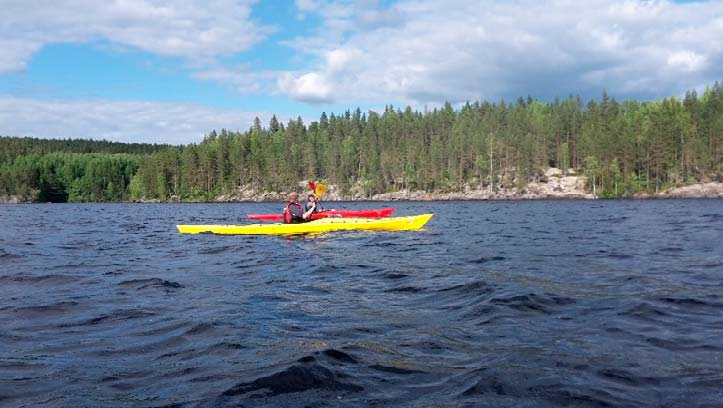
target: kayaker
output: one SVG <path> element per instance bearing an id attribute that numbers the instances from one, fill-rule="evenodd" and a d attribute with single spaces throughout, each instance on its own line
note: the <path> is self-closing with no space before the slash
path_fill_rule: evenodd
<path id="1" fill-rule="evenodd" d="M 305 212 L 303 207 L 299 202 L 299 194 L 295 192 L 291 192 L 288 196 L 289 201 L 286 206 L 284 213 L 284 223 L 290 224 L 293 223 L 299 223 L 309 221 L 313 210 L 307 211 Z"/>
<path id="2" fill-rule="evenodd" d="M 307 200 L 305 204 L 305 211 L 313 210 L 312 211 L 312 213 L 318 213 L 324 211 L 325 211 L 325 209 L 317 198 L 315 194 L 311 193 L 307 196 Z"/>

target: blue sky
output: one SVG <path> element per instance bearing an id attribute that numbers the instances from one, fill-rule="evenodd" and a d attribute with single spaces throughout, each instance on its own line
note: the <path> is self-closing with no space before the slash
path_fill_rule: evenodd
<path id="1" fill-rule="evenodd" d="M 420 109 L 470 100 L 510 100 L 529 95 L 545 101 L 575 93 L 586 99 L 599 96 L 604 89 L 617 98 L 649 100 L 679 95 L 690 89 L 702 90 L 723 76 L 723 2 L 717 1 L 534 1 L 499 2 L 489 1 L 343 1 L 321 0 L 269 1 L 227 0 L 167 2 L 152 0 L 120 0 L 112 3 L 89 0 L 28 2 L 16 0 L 0 0 L 4 16 L 0 21 L 0 135 L 85 138 L 172 143 L 198 142 L 211 128 L 247 129 L 257 115 L 265 124 L 273 113 L 283 120 L 300 116 L 307 122 L 318 119 L 321 112 L 341 112 L 348 109 L 378 110 L 389 104 Z"/>

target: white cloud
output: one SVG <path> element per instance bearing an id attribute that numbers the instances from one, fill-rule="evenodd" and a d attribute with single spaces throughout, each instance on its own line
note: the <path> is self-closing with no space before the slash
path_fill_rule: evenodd
<path id="1" fill-rule="evenodd" d="M 275 29 L 253 19 L 250 12 L 255 0 L 190 0 L 169 2 L 162 0 L 119 0 L 108 2 L 89 0 L 0 0 L 0 73 L 22 71 L 41 46 L 52 43 L 100 41 L 114 46 L 131 47 L 159 55 L 180 57 L 193 67 L 192 78 L 228 84 L 243 94 L 285 94 L 296 100 L 312 103 L 372 104 L 405 103 L 417 106 L 480 99 L 497 100 L 529 95 L 546 98 L 571 94 L 598 95 L 604 89 L 615 96 L 641 98 L 673 95 L 723 78 L 723 1 L 707 1 L 681 4 L 665 0 L 590 0 L 582 3 L 570 0 L 535 1 L 401 0 L 388 7 L 378 0 L 295 0 L 298 13 L 319 15 L 322 22 L 315 34 L 282 42 L 300 54 L 290 59 L 299 63 L 312 57 L 312 65 L 275 71 L 256 71 L 248 65 L 225 66 L 221 57 L 244 52 L 265 39 Z"/>
<path id="2" fill-rule="evenodd" d="M 685 51 L 678 51 L 670 55 L 667 60 L 668 65 L 688 72 L 699 71 L 705 68 L 707 64 L 707 58 L 705 55 L 701 55 L 695 52 Z"/>
<path id="3" fill-rule="evenodd" d="M 321 73 L 314 72 L 298 75 L 288 73 L 282 76 L 278 81 L 278 86 L 281 91 L 288 94 L 293 98 L 302 101 L 312 103 L 317 103 L 328 102 L 332 100 L 331 90 L 328 79 Z"/>
<path id="4" fill-rule="evenodd" d="M 252 0 L 193 0 L 169 2 L 158 0 L 119 0 L 115 1 L 77 0 L 59 2 L 55 0 L 4 0 L 1 5 L 0 36 L 0 73 L 22 70 L 33 53 L 45 44 L 102 40 L 133 47 L 159 55 L 182 57 L 193 63 L 222 56 L 228 56 L 248 49 L 273 31 L 272 27 L 263 26 L 251 19 Z"/>
<path id="5" fill-rule="evenodd" d="M 596 96 L 604 90 L 621 97 L 646 98 L 673 95 L 723 78 L 723 1 L 680 3 L 663 0 L 646 1 L 628 0 L 619 1 L 593 0 L 582 2 L 563 0 L 544 2 L 525 0 L 511 2 L 477 1 L 402 0 L 387 8 L 374 1 L 350 2 L 326 2 L 315 9 L 324 22 L 316 35 L 295 39 L 286 44 L 301 52 L 316 58 L 317 66 L 285 77 L 279 83 L 279 90 L 297 100 L 349 103 L 401 102 L 414 105 L 482 99 L 495 100 L 530 95 L 543 98 L 573 94 Z"/>
<path id="6" fill-rule="evenodd" d="M 0 95 L 0 135 L 17 136 L 28 136 L 48 138 L 68 138 L 101 139 L 125 142 L 184 144 L 198 142 L 212 129 L 222 129 L 246 131 L 252 126 L 255 117 L 259 117 L 265 126 L 273 114 L 266 112 L 248 112 L 230 109 L 221 109 L 192 104 L 133 101 L 93 100 L 41 100 Z M 276 115 L 280 121 L 285 122 L 291 117 Z"/>
<path id="7" fill-rule="evenodd" d="M 361 53 L 356 50 L 344 49 L 335 49 L 328 52 L 326 56 L 326 68 L 331 72 L 339 72 L 348 69 L 350 64 L 352 64 L 355 59 L 362 58 Z"/>
<path id="8" fill-rule="evenodd" d="M 19 72 L 25 70 L 28 61 L 31 55 L 41 48 L 42 44 L 36 41 L 30 40 L 24 41 L 0 38 L 0 75 L 4 72 Z"/>

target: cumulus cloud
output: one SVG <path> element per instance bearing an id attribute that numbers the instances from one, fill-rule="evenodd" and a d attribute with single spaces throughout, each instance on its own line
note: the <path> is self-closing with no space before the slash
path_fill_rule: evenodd
<path id="1" fill-rule="evenodd" d="M 247 130 L 252 126 L 255 117 L 259 117 L 265 125 L 273 114 L 266 112 L 248 112 L 230 109 L 219 109 L 193 104 L 147 102 L 139 101 L 85 100 L 41 100 L 8 96 L 0 96 L 0 135 L 29 136 L 48 138 L 77 138 L 131 142 L 182 144 L 198 142 L 212 129 Z M 277 116 L 280 121 L 288 121 L 289 117 Z"/>
<path id="2" fill-rule="evenodd" d="M 324 74 L 315 72 L 298 75 L 292 73 L 288 73 L 282 76 L 278 81 L 278 85 L 282 92 L 289 94 L 293 98 L 302 101 L 312 103 L 320 103 L 329 102 L 333 100 L 328 80 Z"/>
<path id="3" fill-rule="evenodd" d="M 676 3 L 665 0 L 574 1 L 562 0 L 543 2 L 524 0 L 512 2 L 478 1 L 402 0 L 388 7 L 374 1 L 350 2 L 325 2 L 314 9 L 324 22 L 316 35 L 294 39 L 286 44 L 317 59 L 317 66 L 287 75 L 278 82 L 279 90 L 297 100 L 351 103 L 398 101 L 415 105 L 445 101 L 460 102 L 479 99 L 495 100 L 530 95 L 541 98 L 570 95 L 597 96 L 604 89 L 615 95 L 643 99 L 673 95 L 723 78 L 723 1 Z M 311 12 L 310 2 L 297 2 L 307 12 Z"/>
<path id="4" fill-rule="evenodd" d="M 169 2 L 162 0 L 118 0 L 111 2 L 88 0 L 50 1 L 3 0 L 0 22 L 0 73 L 23 71 L 35 52 L 48 43 L 100 41 L 139 49 L 159 55 L 179 57 L 194 66 L 192 78 L 228 84 L 245 94 L 284 94 L 295 100 L 316 104 L 338 103 L 351 105 L 405 103 L 417 106 L 478 99 L 497 100 L 529 95 L 544 99 L 571 94 L 596 97 L 604 89 L 616 96 L 646 99 L 677 94 L 723 78 L 723 1 L 676 3 L 669 0 L 590 0 L 583 3 L 569 0 L 534 1 L 400 0 L 390 5 L 376 0 L 295 0 L 298 13 L 319 15 L 321 23 L 315 34 L 282 41 L 299 54 L 292 59 L 298 64 L 312 59 L 311 65 L 275 71 L 256 71 L 249 65 L 224 65 L 222 57 L 248 50 L 268 37 L 275 29 L 250 17 L 255 0 L 189 0 Z"/>
<path id="5" fill-rule="evenodd" d="M 707 62 L 707 56 L 699 54 L 695 52 L 687 51 L 678 51 L 670 55 L 667 60 L 668 64 L 675 69 L 691 72 L 696 72 L 705 69 Z"/>
<path id="6" fill-rule="evenodd" d="M 53 0 L 38 0 L 30 2 L 23 0 L 4 0 L 2 4 L 2 17 L 0 23 L 0 73 L 23 70 L 32 54 L 45 44 L 54 43 L 102 40 L 117 44 L 133 47 L 159 55 L 181 57 L 192 63 L 234 54 L 246 50 L 266 37 L 275 28 L 261 25 L 250 17 L 253 0 L 193 0 L 169 2 L 158 0 L 122 0 L 109 2 L 92 0 L 77 0 L 61 2 Z"/>
<path id="7" fill-rule="evenodd" d="M 38 41 L 28 40 L 27 41 L 0 38 L 0 66 L 0 74 L 7 72 L 19 72 L 25 70 L 28 61 L 31 55 L 41 48 L 42 43 Z"/>

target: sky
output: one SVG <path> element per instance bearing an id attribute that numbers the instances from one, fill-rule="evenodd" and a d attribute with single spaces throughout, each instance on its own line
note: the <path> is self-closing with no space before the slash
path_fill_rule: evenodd
<path id="1" fill-rule="evenodd" d="M 584 99 L 599 98 L 604 90 L 617 99 L 655 100 L 703 89 L 723 79 L 723 1 L 617 0 L 494 1 L 412 0 L 284 0 L 264 1 L 242 0 L 0 0 L 0 135 L 51 138 L 87 138 L 118 141 L 181 144 L 200 142 L 211 129 L 247 130 L 258 116 L 265 125 L 274 113 L 283 122 L 300 117 L 308 124 L 322 114 L 356 109 L 381 111 L 388 105 L 424 110 L 450 102 L 456 106 L 468 101 L 512 101 L 529 95 L 544 102 L 577 94 Z"/>

